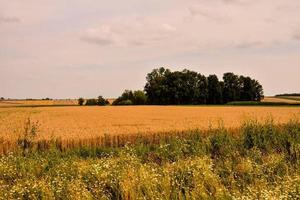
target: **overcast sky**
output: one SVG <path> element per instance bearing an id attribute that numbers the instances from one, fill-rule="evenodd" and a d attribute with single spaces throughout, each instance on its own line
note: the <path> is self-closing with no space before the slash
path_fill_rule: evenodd
<path id="1" fill-rule="evenodd" d="M 300 92 L 300 0 L 109 0 L 0 0 L 0 96 L 15 98 L 39 98 L 43 97 L 60 98 L 95 97 L 101 94 L 106 97 L 116 97 L 125 89 L 143 89 L 146 74 L 154 68 L 161 67 L 167 67 L 173 70 L 181 70 L 185 68 L 197 71 L 205 75 L 216 74 L 221 78 L 224 72 L 233 72 L 237 74 L 249 75 L 259 80 L 264 87 L 266 96 L 286 92 Z"/>

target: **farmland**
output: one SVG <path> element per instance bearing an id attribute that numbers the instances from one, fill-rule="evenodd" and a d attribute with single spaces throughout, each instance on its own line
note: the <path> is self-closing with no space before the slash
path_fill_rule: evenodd
<path id="1" fill-rule="evenodd" d="M 270 116 L 278 123 L 286 123 L 290 118 L 300 116 L 300 107 L 264 107 L 204 106 L 135 106 L 117 107 L 113 106 L 97 107 L 36 107 L 25 108 L 21 107 L 9 108 L 0 108 L 0 136 L 6 140 L 16 138 L 22 133 L 25 123 L 28 118 L 39 123 L 39 135 L 40 139 L 58 138 L 65 139 L 82 139 L 98 137 L 107 134 L 111 135 L 132 134 L 142 134 L 162 132 L 183 131 L 197 129 L 206 129 L 216 127 L 222 124 L 227 128 L 238 128 L 242 122 L 248 119 L 264 120 Z"/>
<path id="2" fill-rule="evenodd" d="M 193 131 L 185 131 L 183 135 L 179 135 L 150 143 L 142 140 L 134 144 L 121 147 L 82 147 L 62 151 L 56 148 L 52 148 L 45 152 L 35 152 L 30 145 L 25 147 L 21 145 L 19 151 L 0 157 L 0 199 L 122 199 L 126 200 L 135 199 L 221 199 L 299 199 L 300 171 L 300 158 L 299 154 L 300 134 L 300 123 L 294 119 L 280 126 L 270 119 L 263 122 L 247 121 L 236 131 L 220 127 L 216 129 L 207 131 L 205 135 L 201 130 Z"/>
<path id="3" fill-rule="evenodd" d="M 17 102 L 27 106 L 16 105 L 2 106 L 0 110 L 0 167 L 0 199 L 122 199 L 126 200 L 137 199 L 242 199 L 296 199 L 300 197 L 300 156 L 300 124 L 298 120 L 300 116 L 300 107 L 294 106 L 145 106 L 57 106 L 50 102 Z"/>
<path id="4" fill-rule="evenodd" d="M 267 97 L 262 101 L 265 102 L 280 103 L 296 104 L 299 104 L 300 102 L 300 97 L 296 96 L 282 96 L 278 97 Z"/>

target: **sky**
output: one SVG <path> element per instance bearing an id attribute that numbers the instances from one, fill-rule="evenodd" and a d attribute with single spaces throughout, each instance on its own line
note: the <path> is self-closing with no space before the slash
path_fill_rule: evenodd
<path id="1" fill-rule="evenodd" d="M 0 96 L 8 98 L 61 98 L 96 97 L 100 95 L 107 97 L 117 97 L 126 89 L 143 89 L 146 81 L 146 75 L 155 68 L 164 67 L 174 70 L 190 69 L 205 75 L 216 74 L 221 78 L 224 72 L 233 72 L 237 74 L 250 76 L 260 81 L 264 88 L 265 95 L 272 95 L 280 93 L 300 92 L 300 0 L 121 0 L 71 0 L 0 0 Z"/>

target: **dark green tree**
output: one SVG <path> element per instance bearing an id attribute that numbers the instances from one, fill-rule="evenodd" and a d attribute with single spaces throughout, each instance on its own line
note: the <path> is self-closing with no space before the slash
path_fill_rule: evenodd
<path id="1" fill-rule="evenodd" d="M 170 97 L 168 97 L 168 96 L 170 92 L 168 87 L 166 75 L 167 76 L 171 75 L 169 74 L 171 73 L 169 69 L 166 69 L 162 67 L 158 69 L 154 69 L 151 73 L 148 74 L 146 78 L 147 82 L 144 89 L 148 98 L 150 104 L 166 104 L 170 101 Z"/>
<path id="2" fill-rule="evenodd" d="M 263 90 L 261 85 L 255 80 L 253 80 L 249 77 L 239 76 L 232 73 L 225 73 L 223 77 L 223 81 L 219 81 L 217 75 L 211 75 L 207 78 L 202 74 L 192 71 L 186 69 L 182 71 L 176 71 L 172 72 L 168 69 L 162 68 L 155 69 L 147 75 L 147 82 L 144 88 L 149 104 L 161 104 L 165 105 L 178 104 L 220 104 L 235 101 L 259 101 L 263 96 Z"/>
<path id="3" fill-rule="evenodd" d="M 109 104 L 108 100 L 105 99 L 100 95 L 97 100 L 97 105 L 102 106 L 108 105 Z"/>
<path id="4" fill-rule="evenodd" d="M 208 98 L 207 103 L 210 104 L 219 104 L 223 103 L 222 90 L 221 83 L 219 81 L 218 77 L 215 75 L 211 75 L 207 77 L 208 83 Z"/>
<path id="5" fill-rule="evenodd" d="M 225 73 L 223 77 L 224 84 L 223 99 L 224 103 L 235 101 L 239 101 L 240 100 L 240 96 L 241 88 L 240 83 L 239 76 L 238 76 L 233 73 Z"/>
<path id="6" fill-rule="evenodd" d="M 264 94 L 262 85 L 256 80 L 252 80 L 252 84 L 254 85 L 255 91 L 255 95 L 254 100 L 256 101 L 260 101 L 264 98 Z"/>
<path id="7" fill-rule="evenodd" d="M 241 101 L 254 101 L 255 97 L 255 89 L 251 78 L 249 77 L 240 76 L 240 83 L 241 87 L 240 98 Z"/>
<path id="8" fill-rule="evenodd" d="M 143 91 L 139 90 L 137 91 L 125 90 L 120 97 L 117 98 L 113 103 L 113 105 L 145 105 L 147 102 L 147 97 Z"/>
<path id="9" fill-rule="evenodd" d="M 81 98 L 78 99 L 78 105 L 82 106 L 83 105 L 85 100 L 81 97 Z"/>
<path id="10" fill-rule="evenodd" d="M 98 105 L 97 102 L 98 104 L 97 99 L 87 99 L 85 105 L 88 106 L 93 106 Z"/>
<path id="11" fill-rule="evenodd" d="M 145 105 L 147 102 L 147 97 L 143 91 L 139 90 L 135 91 L 133 93 L 133 104 L 136 105 Z"/>

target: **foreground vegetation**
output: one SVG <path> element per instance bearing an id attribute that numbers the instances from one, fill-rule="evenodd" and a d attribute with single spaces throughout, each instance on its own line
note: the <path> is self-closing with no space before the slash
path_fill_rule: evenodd
<path id="1" fill-rule="evenodd" d="M 142 136 L 133 142 L 118 146 L 84 147 L 66 150 L 60 149 L 54 144 L 47 150 L 37 149 L 33 140 L 34 132 L 31 127 L 23 140 L 19 140 L 19 149 L 0 158 L 0 199 L 300 199 L 300 124 L 297 120 L 293 120 L 283 125 L 276 125 L 271 118 L 262 124 L 255 121 L 248 121 L 239 129 L 226 129 L 221 126 L 217 129 L 202 131 L 198 130 L 161 136 L 150 139 Z"/>

